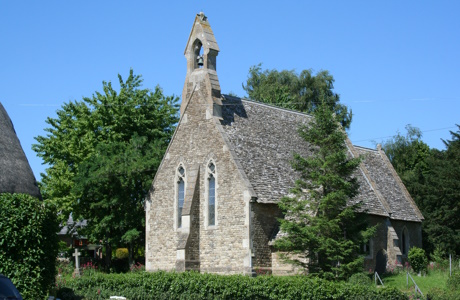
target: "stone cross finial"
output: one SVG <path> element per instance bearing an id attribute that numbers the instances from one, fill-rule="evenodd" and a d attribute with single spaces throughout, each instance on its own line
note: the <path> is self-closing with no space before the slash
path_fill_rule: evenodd
<path id="1" fill-rule="evenodd" d="M 76 247 L 75 252 L 71 255 L 75 257 L 75 269 L 74 274 L 76 275 L 80 275 L 80 261 L 79 256 L 80 258 L 81 254 Z"/>
<path id="2" fill-rule="evenodd" d="M 207 17 L 205 16 L 204 12 L 201 11 L 198 15 L 200 17 L 201 21 L 206 21 Z"/>

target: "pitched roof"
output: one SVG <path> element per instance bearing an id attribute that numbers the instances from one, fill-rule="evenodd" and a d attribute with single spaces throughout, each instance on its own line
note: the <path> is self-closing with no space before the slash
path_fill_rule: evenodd
<path id="1" fill-rule="evenodd" d="M 19 140 L 14 129 L 12 122 L 2 104 L 0 102 L 0 193 L 23 193 L 31 195 L 35 197 L 41 198 L 41 196 L 34 176 L 27 159 L 20 144 Z"/>
<path id="2" fill-rule="evenodd" d="M 291 166 L 293 153 L 297 153 L 303 156 L 311 155 L 310 146 L 297 133 L 300 125 L 309 123 L 312 117 L 306 114 L 284 109 L 261 103 L 229 96 L 225 96 L 225 101 L 223 101 L 221 125 L 242 168 L 249 180 L 257 196 L 257 203 L 277 203 L 281 198 L 289 193 L 299 175 Z M 381 150 L 373 150 L 354 146 L 347 140 L 347 145 L 352 156 L 363 155 L 364 161 L 355 175 L 360 183 L 360 192 L 354 201 L 362 201 L 364 209 L 370 214 L 385 216 L 395 219 L 420 222 L 423 217 L 389 162 Z"/>

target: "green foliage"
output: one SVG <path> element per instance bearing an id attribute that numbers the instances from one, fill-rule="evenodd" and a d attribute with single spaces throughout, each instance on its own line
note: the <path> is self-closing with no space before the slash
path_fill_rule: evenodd
<path id="1" fill-rule="evenodd" d="M 56 273 L 61 276 L 68 277 L 70 277 L 74 271 L 75 264 L 74 260 L 73 262 L 69 260 L 58 260 L 56 264 Z"/>
<path id="2" fill-rule="evenodd" d="M 457 272 L 453 272 L 452 276 L 448 279 L 447 283 L 447 287 L 451 290 L 455 290 L 460 292 L 460 273 L 458 270 Z"/>
<path id="3" fill-rule="evenodd" d="M 103 241 L 107 255 L 110 259 L 112 246 L 129 245 L 130 253 L 135 253 L 136 246 L 142 247 L 145 229 L 143 204 L 145 196 L 148 190 L 178 121 L 178 98 L 173 96 L 165 97 L 158 85 L 153 91 L 141 88 L 142 82 L 141 76 L 134 75 L 132 69 L 125 82 L 119 74 L 120 91 L 116 91 L 110 82 L 103 82 L 103 93 L 95 92 L 92 97 L 84 97 L 82 101 L 66 102 L 57 113 L 57 117 L 45 120 L 51 127 L 46 129 L 47 135 L 36 137 L 37 144 L 32 145 L 35 152 L 50 166 L 42 176 L 41 188 L 44 198 L 55 203 L 60 212 L 61 222 L 65 221 L 72 211 L 74 219 L 88 219 L 88 225 L 78 233 L 87 235 L 90 241 Z"/>
<path id="4" fill-rule="evenodd" d="M 10 278 L 25 299 L 42 299 L 54 283 L 55 267 L 58 250 L 58 240 L 57 233 L 59 229 L 56 217 L 57 213 L 53 206 L 34 197 L 24 194 L 5 194 L 0 194 L 0 273 Z"/>
<path id="5" fill-rule="evenodd" d="M 128 258 L 128 249 L 126 248 L 120 248 L 116 249 L 116 258 L 122 259 L 127 258 Z"/>
<path id="6" fill-rule="evenodd" d="M 383 148 L 425 218 L 422 224 L 424 248 L 431 254 L 436 248 L 438 253 L 451 254 L 460 254 L 460 218 L 458 218 L 460 207 L 460 125 L 457 132 L 451 132 L 452 140 L 444 141 L 447 149 L 442 151 L 431 149 L 421 141 L 421 131 L 409 125 L 406 128 L 408 132 L 406 136 L 397 135 L 383 144 Z"/>
<path id="7" fill-rule="evenodd" d="M 427 299 L 434 300 L 460 300 L 460 293 L 459 291 L 455 291 L 438 288 L 432 288 L 427 294 Z"/>
<path id="8" fill-rule="evenodd" d="M 460 300 L 460 272 L 456 271 L 458 272 L 453 272 L 451 277 L 447 280 L 447 286 L 445 289 L 439 288 L 434 288 L 429 291 L 428 295 L 429 299 L 434 300 Z"/>
<path id="9" fill-rule="evenodd" d="M 312 113 L 324 101 L 337 116 L 337 120 L 341 123 L 343 127 L 348 129 L 351 123 L 352 114 L 347 107 L 339 102 L 339 95 L 333 92 L 333 86 L 334 80 L 332 75 L 327 71 L 321 71 L 314 75 L 312 74 L 312 70 L 303 70 L 299 75 L 293 70 L 290 71 L 286 70 L 281 71 L 273 70 L 262 70 L 261 63 L 250 68 L 246 85 L 243 84 L 243 88 L 248 94 L 249 98 L 266 103 L 303 112 Z"/>
<path id="10" fill-rule="evenodd" d="M 156 272 L 152 273 L 139 272 L 123 274 L 97 274 L 91 277 L 83 277 L 67 281 L 64 288 L 59 290 L 57 296 L 62 299 L 82 299 L 80 297 L 87 299 L 107 299 L 111 296 L 116 295 L 123 296 L 129 299 L 257 299 L 408 299 L 404 294 L 393 288 L 376 288 L 371 286 L 357 285 L 340 282 L 331 282 L 316 278 L 310 278 L 303 276 L 282 277 L 264 276 L 253 278 L 240 275 L 227 276 L 189 272 L 181 273 Z"/>
<path id="11" fill-rule="evenodd" d="M 407 132 L 406 136 L 402 136 L 398 131 L 397 135 L 383 143 L 382 147 L 396 171 L 404 182 L 409 182 L 416 179 L 418 174 L 426 172 L 427 168 L 426 160 L 430 154 L 430 147 L 421 140 L 422 134 L 419 128 L 408 125 L 406 127 Z"/>
<path id="12" fill-rule="evenodd" d="M 348 281 L 350 284 L 363 285 L 372 285 L 373 282 L 369 276 L 369 274 L 361 273 L 356 273 L 352 275 L 351 275 Z"/>
<path id="13" fill-rule="evenodd" d="M 335 277 L 344 278 L 362 270 L 363 258 L 359 253 L 360 246 L 374 234 L 375 228 L 367 228 L 366 217 L 358 213 L 360 203 L 351 204 L 350 200 L 358 193 L 359 184 L 353 174 L 360 164 L 360 158 L 348 158 L 346 142 L 346 134 L 336 120 L 330 107 L 323 102 L 314 112 L 314 118 L 308 127 L 302 127 L 299 132 L 302 138 L 311 145 L 312 155 L 306 158 L 302 157 L 298 154 L 294 155 L 293 168 L 299 172 L 301 176 L 292 192 L 292 196 L 283 197 L 279 205 L 285 217 L 280 220 L 280 230 L 286 234 L 276 241 L 275 246 L 282 251 L 289 252 L 293 262 L 307 269 L 310 274 L 317 274 L 326 278 L 331 278 Z"/>
<path id="14" fill-rule="evenodd" d="M 414 272 L 418 273 L 426 269 L 428 262 L 427 257 L 424 250 L 420 248 L 416 247 L 412 247 L 409 251 L 408 256 L 409 262 Z"/>

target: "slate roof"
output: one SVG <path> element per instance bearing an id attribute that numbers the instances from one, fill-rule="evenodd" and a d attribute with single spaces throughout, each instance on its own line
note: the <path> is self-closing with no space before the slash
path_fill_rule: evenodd
<path id="1" fill-rule="evenodd" d="M 221 124 L 231 148 L 257 196 L 257 203 L 277 203 L 281 197 L 288 194 L 299 174 L 293 170 L 290 163 L 295 152 L 303 156 L 311 154 L 311 147 L 297 133 L 301 124 L 308 124 L 312 117 L 306 114 L 284 109 L 261 103 L 229 96 L 225 96 L 223 103 Z M 413 221 L 420 222 L 423 217 L 381 149 L 374 150 L 354 146 L 347 140 L 350 155 L 356 156 L 363 155 L 364 159 L 356 175 L 360 183 L 360 192 L 354 201 L 362 201 L 364 210 L 373 215 L 387 216 L 392 219 Z"/>
<path id="2" fill-rule="evenodd" d="M 25 193 L 41 199 L 41 195 L 38 188 L 35 178 L 20 143 L 13 126 L 12 122 L 2 104 L 0 102 L 0 193 Z"/>

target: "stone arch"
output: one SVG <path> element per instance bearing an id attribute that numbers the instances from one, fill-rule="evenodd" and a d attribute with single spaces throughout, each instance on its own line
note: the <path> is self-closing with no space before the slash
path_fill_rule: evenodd
<path id="1" fill-rule="evenodd" d="M 191 54 L 192 55 L 191 60 L 193 63 L 193 70 L 194 70 L 201 67 L 198 64 L 198 60 L 200 56 L 203 60 L 204 63 L 204 52 L 203 45 L 200 39 L 197 38 L 192 45 L 192 49 Z"/>
<path id="2" fill-rule="evenodd" d="M 376 272 L 380 275 L 384 273 L 385 273 L 387 264 L 387 254 L 385 250 L 384 249 L 380 249 L 377 253 L 376 255 L 376 259 L 375 272 Z"/>

